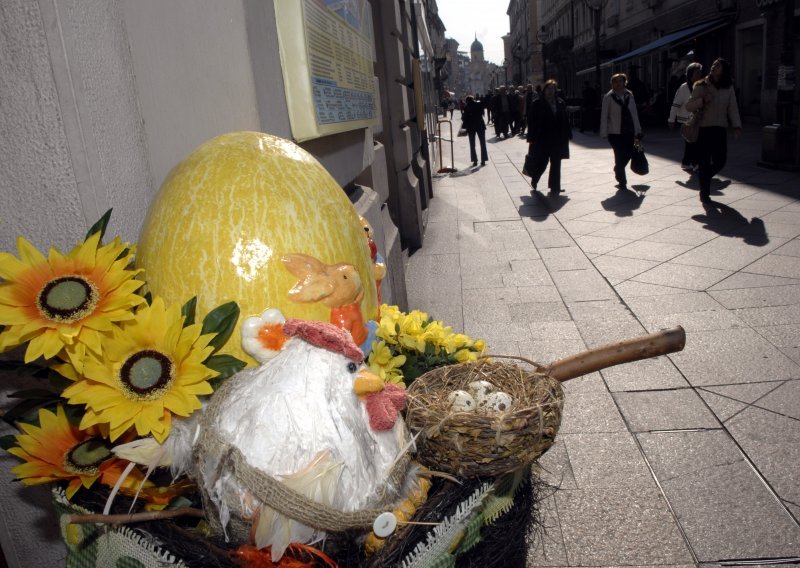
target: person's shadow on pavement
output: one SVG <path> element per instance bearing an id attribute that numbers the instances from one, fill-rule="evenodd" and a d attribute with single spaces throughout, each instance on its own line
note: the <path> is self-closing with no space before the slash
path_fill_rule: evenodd
<path id="1" fill-rule="evenodd" d="M 703 228 L 713 231 L 721 235 L 742 238 L 745 243 L 754 246 L 764 246 L 769 243 L 769 240 L 763 220 L 754 216 L 750 221 L 732 207 L 715 201 L 711 201 L 704 204 L 705 213 L 692 216 L 693 220 L 704 223 Z"/>
<path id="2" fill-rule="evenodd" d="M 533 189 L 530 196 L 521 196 L 522 206 L 518 209 L 520 216 L 534 218 L 546 218 L 549 214 L 554 213 L 561 209 L 569 201 L 569 197 L 563 192 L 557 194 L 543 193 Z"/>
<path id="3" fill-rule="evenodd" d="M 601 203 L 605 210 L 614 212 L 617 217 L 628 217 L 633 215 L 633 211 L 637 209 L 641 206 L 644 197 L 643 193 L 639 193 L 626 189 L 620 188 L 614 195 L 605 199 Z"/>

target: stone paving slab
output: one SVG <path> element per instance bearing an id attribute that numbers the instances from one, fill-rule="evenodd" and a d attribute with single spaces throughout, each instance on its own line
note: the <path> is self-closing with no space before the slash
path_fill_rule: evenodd
<path id="1" fill-rule="evenodd" d="M 631 277 L 636 281 L 673 287 L 688 290 L 703 291 L 731 275 L 733 271 L 708 267 L 683 265 L 671 260 Z"/>
<path id="2" fill-rule="evenodd" d="M 800 503 L 800 477 L 797 466 L 800 462 L 800 421 L 772 412 L 751 406 L 730 420 L 726 425 L 730 433 L 781 498 L 794 503 Z M 800 532 L 796 541 L 798 555 L 800 555 Z"/>
<path id="3" fill-rule="evenodd" d="M 687 332 L 709 331 L 714 330 L 745 328 L 749 326 L 732 312 L 716 310 L 714 311 L 702 311 L 691 313 L 657 314 L 640 317 L 642 324 L 651 332 L 680 325 Z"/>
<path id="4" fill-rule="evenodd" d="M 786 382 L 757 401 L 756 406 L 800 421 L 800 380 L 792 380 Z M 798 476 L 798 482 L 800 482 L 800 476 Z"/>
<path id="5" fill-rule="evenodd" d="M 780 386 L 785 383 L 778 381 L 771 381 L 769 382 L 759 382 L 747 384 L 731 385 L 709 386 L 703 387 L 703 390 L 715 393 L 732 399 L 737 400 L 749 405 L 759 400 Z"/>
<path id="6" fill-rule="evenodd" d="M 800 367 L 750 328 L 743 328 L 687 333 L 687 346 L 682 352 L 671 354 L 670 358 L 693 386 L 756 382 L 763 381 L 765 376 L 773 380 L 780 380 L 800 377 Z"/>
<path id="7" fill-rule="evenodd" d="M 767 307 L 793 305 L 800 303 L 800 285 L 787 285 L 758 288 L 752 288 L 732 290 L 708 291 L 710 295 L 721 304 L 729 309 L 756 307 Z"/>
<path id="8" fill-rule="evenodd" d="M 628 432 L 608 432 L 595 434 L 562 434 L 562 439 L 565 445 L 576 488 L 582 490 L 588 490 L 605 488 L 656 489 L 655 481 L 632 434 Z"/>
<path id="9" fill-rule="evenodd" d="M 685 564 L 692 562 L 692 556 L 662 496 L 656 489 L 600 488 L 588 490 L 563 490 L 556 493 L 556 502 L 569 566 L 654 565 Z"/>
<path id="10" fill-rule="evenodd" d="M 645 432 L 675 430 L 702 429 L 713 429 L 722 427 L 695 391 L 689 387 L 680 389 L 642 392 L 623 392 L 615 393 L 614 397 L 626 421 L 631 432 Z"/>
<path id="11" fill-rule="evenodd" d="M 658 357 L 608 368 L 601 372 L 609 389 L 612 393 L 626 391 L 642 391 L 686 388 L 690 385 L 668 357 Z"/>
<path id="12" fill-rule="evenodd" d="M 565 399 L 560 434 L 581 433 L 597 433 L 626 432 L 627 428 L 610 394 L 606 392 L 570 393 Z"/>
<path id="13" fill-rule="evenodd" d="M 781 325 L 800 324 L 800 306 L 793 305 L 791 306 L 786 306 L 759 308 L 744 308 L 735 310 L 735 314 L 745 322 L 754 327 Z"/>
<path id="14" fill-rule="evenodd" d="M 780 503 L 767 489 L 725 432 L 714 431 L 638 434 L 644 451 L 698 559 L 702 562 L 712 562 L 731 559 L 752 559 L 796 556 L 800 553 L 800 529 Z"/>
<path id="15" fill-rule="evenodd" d="M 606 278 L 614 285 L 637 277 L 659 266 L 658 262 L 650 260 L 634 258 L 624 258 L 608 254 L 593 259 L 593 263 L 602 274 Z"/>
<path id="16" fill-rule="evenodd" d="M 795 285 L 800 284 L 800 280 L 781 277 L 740 272 L 734 274 L 722 281 L 709 288 L 710 291 L 734 289 L 769 287 L 776 287 L 786 285 Z"/>
<path id="17" fill-rule="evenodd" d="M 728 420 L 748 407 L 748 405 L 739 401 L 701 389 L 697 389 L 698 393 L 703 399 L 720 422 L 724 423 Z"/>

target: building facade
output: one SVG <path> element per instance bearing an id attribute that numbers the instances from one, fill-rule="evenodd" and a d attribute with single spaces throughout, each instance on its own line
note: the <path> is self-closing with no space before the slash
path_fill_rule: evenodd
<path id="1" fill-rule="evenodd" d="M 720 55 L 732 63 L 742 113 L 746 121 L 763 124 L 795 120 L 797 93 L 794 77 L 794 66 L 800 62 L 799 10 L 795 0 L 589 0 L 528 0 L 536 6 L 536 28 L 546 37 L 544 65 L 548 75 L 556 77 L 567 95 L 578 97 L 584 81 L 596 83 L 596 63 L 600 62 L 600 90 L 606 91 L 611 73 L 625 72 L 639 80 L 647 88 L 642 93 L 653 120 L 660 120 L 663 109 L 681 82 L 687 64 L 695 60 L 707 66 Z M 595 32 L 599 33 L 600 51 L 595 50 Z M 599 12 L 589 8 L 590 4 L 600 5 Z"/>

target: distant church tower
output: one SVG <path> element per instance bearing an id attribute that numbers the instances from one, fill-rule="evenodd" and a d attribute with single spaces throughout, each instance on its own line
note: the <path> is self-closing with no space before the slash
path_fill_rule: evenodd
<path id="1" fill-rule="evenodd" d="M 471 45 L 470 54 L 472 62 L 484 62 L 484 52 L 483 45 L 477 39 L 477 35 L 475 35 L 475 39 Z"/>
<path id="2" fill-rule="evenodd" d="M 482 94 L 486 92 L 488 81 L 487 65 L 484 59 L 484 49 L 482 44 L 478 40 L 476 35 L 474 40 L 471 45 L 470 52 L 470 56 L 471 60 L 469 66 L 468 91 L 473 94 L 479 93 Z"/>

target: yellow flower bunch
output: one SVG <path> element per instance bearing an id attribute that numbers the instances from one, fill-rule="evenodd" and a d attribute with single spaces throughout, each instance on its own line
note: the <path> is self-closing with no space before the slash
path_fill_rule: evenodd
<path id="1" fill-rule="evenodd" d="M 151 436 L 161 444 L 169 435 L 173 416 L 186 417 L 202 406 L 199 397 L 213 393 L 213 382 L 225 379 L 244 367 L 245 363 L 226 355 L 214 355 L 230 338 L 240 311 L 234 301 L 212 310 L 201 322 L 195 323 L 195 298 L 183 305 L 167 306 L 161 298 L 141 294 L 143 270 L 132 267 L 136 247 L 117 238 L 105 245 L 102 240 L 110 217 L 110 210 L 67 255 L 54 248 L 45 256 L 23 237 L 17 239 L 18 256 L 0 251 L 0 353 L 25 345 L 24 362 L 4 361 L 4 365 L 38 377 L 50 372 L 53 389 L 29 389 L 11 396 L 23 400 L 5 413 L 4 421 L 17 424 L 23 434 L 4 439 L 2 446 L 24 462 L 13 471 L 27 485 L 67 480 L 69 499 L 81 487 L 90 488 L 95 481 L 114 486 L 126 464 L 112 456 L 111 446 L 141 436 Z M 145 494 L 152 488 L 160 490 L 163 507 L 174 494 L 149 482 L 142 487 Z M 134 470 L 128 484 L 144 477 Z"/>
<path id="2" fill-rule="evenodd" d="M 483 340 L 473 341 L 468 335 L 453 332 L 452 328 L 432 319 L 427 313 L 417 310 L 407 313 L 402 312 L 397 306 L 382 305 L 380 322 L 376 332 L 377 336 L 368 363 L 372 371 L 388 381 L 407 385 L 426 371 L 439 366 L 460 362 L 475 361 L 485 348 Z"/>

